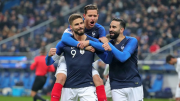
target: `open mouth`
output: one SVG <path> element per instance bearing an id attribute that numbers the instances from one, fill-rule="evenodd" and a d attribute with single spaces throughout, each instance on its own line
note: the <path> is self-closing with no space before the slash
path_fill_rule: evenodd
<path id="1" fill-rule="evenodd" d="M 109 32 L 110 35 L 114 35 L 114 33 L 113 32 Z"/>
<path id="2" fill-rule="evenodd" d="M 89 22 L 91 23 L 92 26 L 94 23 L 94 21 Z"/>

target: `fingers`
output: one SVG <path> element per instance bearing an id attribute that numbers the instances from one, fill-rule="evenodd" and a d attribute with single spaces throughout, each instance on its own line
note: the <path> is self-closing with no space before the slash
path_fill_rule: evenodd
<path id="1" fill-rule="evenodd" d="M 48 56 L 52 56 L 56 54 L 56 48 L 51 48 L 49 52 Z"/>
<path id="2" fill-rule="evenodd" d="M 111 48 L 108 43 L 105 43 L 101 46 L 107 51 L 111 51 Z"/>
<path id="3" fill-rule="evenodd" d="M 95 52 L 95 50 L 91 45 L 91 50 L 89 51 L 94 52 Z"/>
<path id="4" fill-rule="evenodd" d="M 83 49 L 84 49 L 85 46 L 84 46 L 83 42 L 80 41 L 77 46 L 78 48 Z"/>

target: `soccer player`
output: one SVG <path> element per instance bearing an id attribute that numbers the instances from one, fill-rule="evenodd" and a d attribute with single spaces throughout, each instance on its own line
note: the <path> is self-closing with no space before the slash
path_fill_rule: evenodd
<path id="1" fill-rule="evenodd" d="M 122 35 L 125 28 L 125 23 L 122 19 L 114 18 L 111 23 L 110 26 L 109 32 L 110 34 L 110 38 L 112 39 L 109 43 L 107 38 L 99 38 L 104 44 L 103 43 L 102 47 L 106 50 L 110 52 L 105 52 L 109 54 L 103 54 L 105 55 L 104 58 L 100 58 L 106 63 L 110 65 L 109 73 L 110 84 L 111 88 L 112 96 L 113 101 L 120 101 L 118 100 L 127 101 L 143 101 L 143 94 L 142 81 L 138 70 L 137 61 L 138 43 L 137 39 L 132 37 Z M 93 46 L 95 49 L 100 47 L 102 46 L 97 45 L 100 43 L 89 41 L 89 44 Z"/>
<path id="2" fill-rule="evenodd" d="M 106 35 L 105 28 L 97 23 L 96 23 L 98 19 L 98 10 L 97 6 L 93 5 L 86 5 L 84 9 L 84 15 L 85 32 L 86 34 L 95 38 L 105 37 Z M 59 62 L 59 65 L 56 72 L 56 82 L 52 90 L 51 97 L 51 101 L 59 101 L 61 94 L 61 90 L 65 82 L 66 78 L 66 72 L 67 72 L 66 68 L 66 64 L 64 62 L 60 62 L 65 60 L 63 58 L 62 56 Z M 104 88 L 103 81 L 100 77 L 97 71 L 93 67 L 93 82 L 95 83 L 97 96 L 98 97 L 98 101 L 106 101 L 106 96 Z M 87 45 L 86 41 L 78 41 L 72 38 L 72 34 L 71 29 L 67 28 L 64 32 L 61 40 L 64 44 L 75 47 L 78 47 L 82 49 Z M 54 52 L 59 51 L 54 48 L 52 48 L 51 47 L 50 52 Z M 55 58 L 57 59 L 58 57 L 59 56 L 55 54 L 53 57 L 55 60 Z M 91 51 L 93 51 L 93 48 L 90 48 Z"/>
<path id="3" fill-rule="evenodd" d="M 174 65 L 176 64 L 176 72 L 178 73 L 178 77 L 180 80 L 180 58 L 176 58 L 173 56 L 172 55 L 168 55 L 166 58 L 166 62 L 169 64 Z M 180 101 L 180 83 L 179 81 L 176 88 L 175 99 L 176 101 Z"/>
<path id="4" fill-rule="evenodd" d="M 35 69 L 35 75 L 36 75 L 34 83 L 32 87 L 31 96 L 33 97 L 33 101 L 36 101 L 38 99 L 42 101 L 47 101 L 44 99 L 39 95 L 37 93 L 38 90 L 42 89 L 45 83 L 47 78 L 46 75 L 48 72 L 53 72 L 55 71 L 55 67 L 53 65 L 47 66 L 45 60 L 46 55 L 46 51 L 45 48 L 41 48 L 41 52 L 40 54 L 42 55 L 35 57 L 34 61 L 35 62 L 31 64 L 30 69 L 33 70 Z"/>
<path id="5" fill-rule="evenodd" d="M 62 90 L 62 94 L 61 101 L 77 101 L 77 100 L 79 97 L 81 101 L 97 101 L 97 99 L 95 87 L 93 87 L 94 83 L 93 84 L 92 71 L 92 63 L 94 62 L 94 58 L 95 54 L 93 52 L 82 49 L 76 47 L 72 47 L 68 45 L 66 45 L 61 41 L 57 44 L 56 49 L 58 50 L 49 52 L 48 56 L 46 58 L 47 62 L 51 62 L 46 64 L 49 64 L 54 63 L 54 62 L 56 59 L 52 57 L 56 53 L 59 57 L 63 51 L 65 59 L 66 60 L 67 70 L 67 78 L 64 85 Z M 84 24 L 81 15 L 77 14 L 72 14 L 69 18 L 70 27 L 72 31 L 73 35 L 72 38 L 79 41 L 92 40 L 91 37 L 88 36 L 84 34 Z"/>

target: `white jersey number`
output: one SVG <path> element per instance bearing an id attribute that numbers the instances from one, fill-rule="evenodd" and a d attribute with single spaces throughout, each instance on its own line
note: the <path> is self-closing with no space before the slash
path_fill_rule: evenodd
<path id="1" fill-rule="evenodd" d="M 74 47 L 71 47 L 72 50 L 71 51 L 72 58 L 74 58 L 76 54 L 76 50 L 74 50 Z"/>

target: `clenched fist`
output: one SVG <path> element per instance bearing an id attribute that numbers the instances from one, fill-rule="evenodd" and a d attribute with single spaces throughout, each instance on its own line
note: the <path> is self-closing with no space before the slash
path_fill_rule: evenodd
<path id="1" fill-rule="evenodd" d="M 52 56 L 56 54 L 56 48 L 50 48 L 50 50 L 48 54 L 48 56 Z"/>

